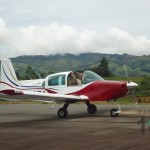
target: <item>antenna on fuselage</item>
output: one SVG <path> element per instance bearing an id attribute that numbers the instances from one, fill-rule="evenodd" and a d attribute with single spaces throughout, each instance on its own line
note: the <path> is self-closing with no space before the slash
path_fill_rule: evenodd
<path id="1" fill-rule="evenodd" d="M 42 78 L 38 72 L 34 69 L 36 75 L 41 79 L 42 79 Z"/>
<path id="2" fill-rule="evenodd" d="M 32 79 L 28 73 L 26 73 L 30 80 L 32 80 Z"/>

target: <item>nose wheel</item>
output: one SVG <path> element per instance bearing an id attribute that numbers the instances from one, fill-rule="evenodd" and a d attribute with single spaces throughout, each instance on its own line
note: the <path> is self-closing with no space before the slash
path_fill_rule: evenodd
<path id="1" fill-rule="evenodd" d="M 118 117 L 119 114 L 117 109 L 112 109 L 110 112 L 111 117 Z"/>
<path id="2" fill-rule="evenodd" d="M 119 113 L 121 113 L 121 108 L 119 104 L 118 104 L 114 101 L 112 102 L 119 107 L 117 108 L 119 109 L 114 109 L 116 108 L 111 109 L 110 114 L 111 117 L 118 117 Z"/>

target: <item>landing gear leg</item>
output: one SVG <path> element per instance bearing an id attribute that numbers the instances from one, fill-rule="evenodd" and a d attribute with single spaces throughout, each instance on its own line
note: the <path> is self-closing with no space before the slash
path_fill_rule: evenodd
<path id="1" fill-rule="evenodd" d="M 113 100 L 114 104 L 118 106 L 118 109 L 114 109 L 116 108 L 111 109 L 110 114 L 111 117 L 118 117 L 119 113 L 121 113 L 121 106 L 114 101 Z"/>
<path id="2" fill-rule="evenodd" d="M 90 102 L 85 102 L 87 106 L 87 110 L 89 114 L 95 114 L 97 112 L 97 108 L 94 104 L 90 104 Z"/>
<path id="3" fill-rule="evenodd" d="M 67 118 L 68 114 L 67 107 L 68 109 L 69 103 L 65 103 L 63 107 L 58 110 L 58 114 L 57 112 L 59 118 Z"/>

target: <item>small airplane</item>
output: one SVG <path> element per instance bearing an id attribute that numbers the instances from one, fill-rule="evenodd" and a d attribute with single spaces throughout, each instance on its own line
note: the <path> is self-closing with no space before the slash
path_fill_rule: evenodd
<path id="1" fill-rule="evenodd" d="M 115 101 L 119 98 L 124 97 L 127 93 L 131 92 L 135 97 L 134 91 L 138 84 L 134 82 L 126 81 L 109 81 L 105 80 L 94 72 L 87 70 L 82 73 L 76 73 L 76 75 L 71 71 L 52 74 L 48 76 L 44 79 L 26 80 L 18 81 L 16 74 L 10 59 L 5 59 L 1 61 L 1 71 L 0 88 L 0 92 L 2 95 L 5 94 L 13 96 L 13 95 L 18 96 L 26 96 L 31 98 L 35 97 L 41 101 L 52 102 L 55 104 L 50 108 L 53 108 L 56 103 L 64 103 L 63 107 L 59 109 L 57 114 L 59 118 L 66 118 L 68 115 L 68 111 L 67 109 L 70 104 L 78 102 L 84 102 L 87 106 L 87 110 L 89 114 L 95 114 L 97 111 L 97 107 L 91 102 L 100 101 Z M 109 114 L 113 117 L 117 117 L 121 111 L 121 106 L 116 103 L 119 107 L 118 109 L 111 109 Z"/>

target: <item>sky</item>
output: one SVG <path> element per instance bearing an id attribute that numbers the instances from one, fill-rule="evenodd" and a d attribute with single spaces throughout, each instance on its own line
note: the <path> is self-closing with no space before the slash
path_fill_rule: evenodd
<path id="1" fill-rule="evenodd" d="M 71 53 L 76 54 L 87 52 L 95 52 L 113 54 L 122 54 L 126 53 L 132 55 L 150 55 L 150 21 L 149 17 L 150 13 L 150 0 L 0 0 L 0 59 L 14 57 L 22 55 L 43 55 Z"/>

